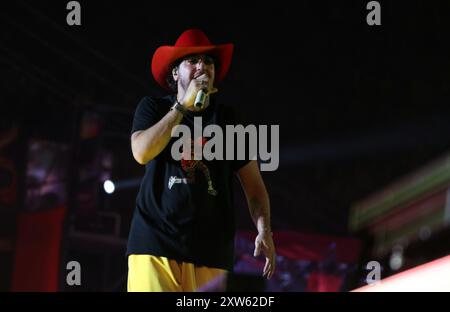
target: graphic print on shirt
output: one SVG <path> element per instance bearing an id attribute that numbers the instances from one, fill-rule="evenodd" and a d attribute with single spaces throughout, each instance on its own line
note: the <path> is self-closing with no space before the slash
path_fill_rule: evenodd
<path id="1" fill-rule="evenodd" d="M 203 161 L 199 160 L 194 160 L 195 143 L 201 145 L 201 150 L 203 150 L 203 147 L 207 141 L 205 137 L 200 137 L 195 141 L 191 139 L 191 146 L 190 159 L 185 155 L 183 150 L 183 156 L 181 160 L 182 169 L 186 172 L 187 178 L 170 177 L 169 182 L 169 189 L 176 183 L 181 183 L 185 184 L 190 183 L 195 183 L 196 179 L 196 171 L 201 171 L 206 179 L 208 186 L 207 192 L 211 195 L 216 196 L 218 193 L 218 191 L 214 189 L 213 183 L 210 175 L 210 171 Z"/>
<path id="2" fill-rule="evenodd" d="M 172 189 L 173 185 L 176 184 L 182 184 L 180 183 L 186 184 L 188 183 L 186 178 L 180 178 L 175 176 L 171 176 L 169 179 L 168 184 L 168 188 L 171 189 Z"/>

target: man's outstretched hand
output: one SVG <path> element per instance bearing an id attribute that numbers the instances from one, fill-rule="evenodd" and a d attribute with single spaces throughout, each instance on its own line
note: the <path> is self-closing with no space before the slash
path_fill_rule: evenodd
<path id="1" fill-rule="evenodd" d="M 275 249 L 272 236 L 272 232 L 265 231 L 258 234 L 255 240 L 255 246 L 254 255 L 255 257 L 259 256 L 262 251 L 266 258 L 265 265 L 263 271 L 263 276 L 269 279 L 273 276 L 275 269 L 276 264 L 275 262 L 276 258 Z"/>

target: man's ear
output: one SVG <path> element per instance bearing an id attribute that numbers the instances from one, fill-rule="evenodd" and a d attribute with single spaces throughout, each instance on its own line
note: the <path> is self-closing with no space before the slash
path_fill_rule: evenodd
<path id="1" fill-rule="evenodd" d="M 172 75 L 175 82 L 177 81 L 178 77 L 178 68 L 176 67 L 175 66 L 172 70 Z"/>

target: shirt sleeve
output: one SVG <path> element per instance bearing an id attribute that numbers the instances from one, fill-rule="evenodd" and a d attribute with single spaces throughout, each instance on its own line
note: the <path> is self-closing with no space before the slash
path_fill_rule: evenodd
<path id="1" fill-rule="evenodd" d="M 131 133 L 141 130 L 145 130 L 149 128 L 158 122 L 161 118 L 160 113 L 159 115 L 157 104 L 155 100 L 148 96 L 146 96 L 140 101 L 137 107 L 134 115 Z"/>

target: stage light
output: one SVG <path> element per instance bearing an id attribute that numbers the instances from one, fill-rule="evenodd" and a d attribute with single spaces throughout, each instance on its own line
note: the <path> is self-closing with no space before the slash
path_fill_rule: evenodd
<path id="1" fill-rule="evenodd" d="M 404 261 L 403 256 L 403 247 L 399 246 L 395 246 L 393 249 L 389 262 L 390 268 L 395 271 L 399 270 L 403 265 Z"/>
<path id="2" fill-rule="evenodd" d="M 419 236 L 422 241 L 425 241 L 429 239 L 431 235 L 431 231 L 430 227 L 426 226 L 424 226 L 420 229 L 419 234 Z"/>
<path id="3" fill-rule="evenodd" d="M 115 184 L 110 180 L 106 180 L 103 185 L 104 189 L 104 191 L 108 194 L 112 194 L 115 190 Z"/>
<path id="4" fill-rule="evenodd" d="M 390 263 L 390 268 L 395 271 L 399 270 L 403 265 L 403 258 L 402 254 L 397 253 L 393 253 L 390 259 L 389 265 Z"/>

